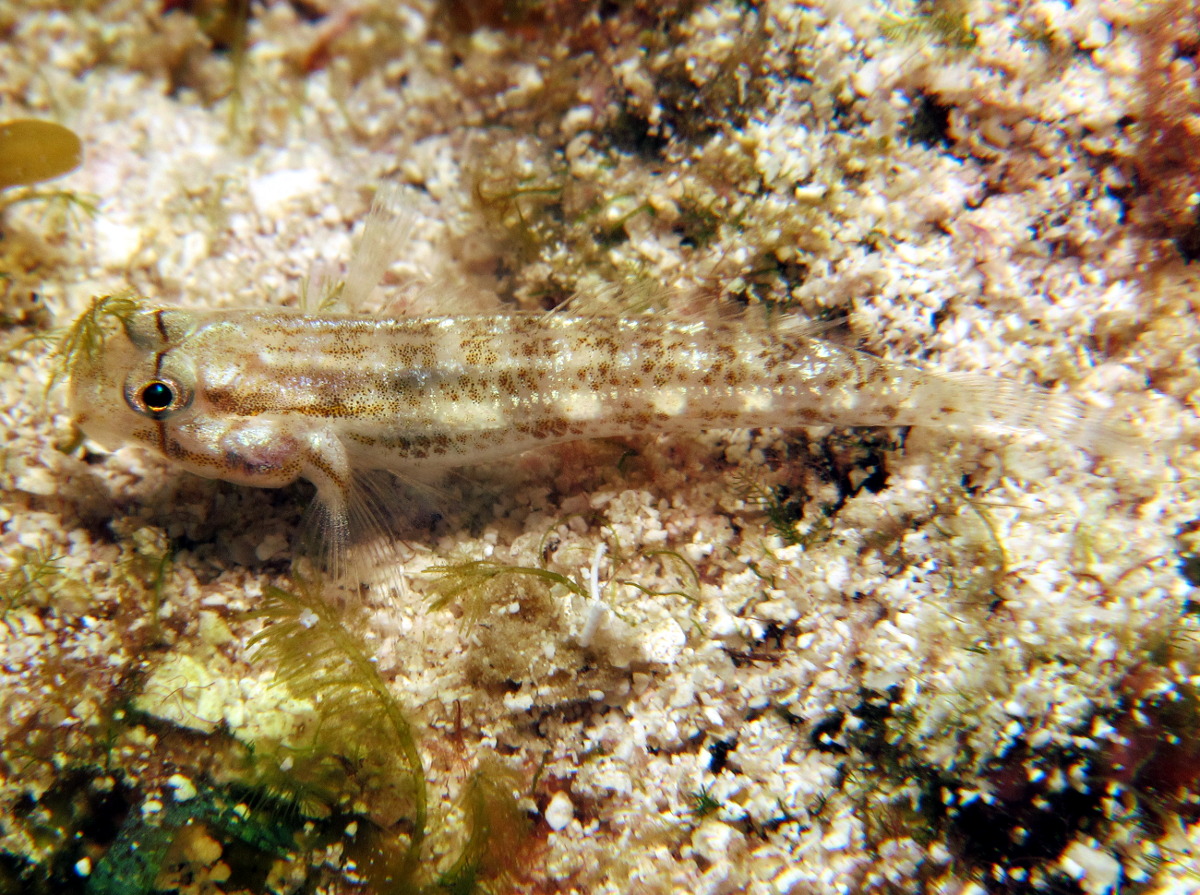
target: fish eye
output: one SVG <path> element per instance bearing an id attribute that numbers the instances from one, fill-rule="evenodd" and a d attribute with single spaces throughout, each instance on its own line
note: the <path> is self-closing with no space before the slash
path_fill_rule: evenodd
<path id="1" fill-rule="evenodd" d="M 126 401 L 133 410 L 159 420 L 166 418 L 175 412 L 183 409 L 190 404 L 191 396 L 179 383 L 169 377 L 159 377 L 148 381 L 128 382 L 125 391 Z"/>
<path id="2" fill-rule="evenodd" d="M 169 408 L 175 399 L 175 392 L 167 383 L 160 381 L 155 381 L 146 385 L 142 390 L 141 395 L 142 402 L 151 412 L 160 412 Z"/>

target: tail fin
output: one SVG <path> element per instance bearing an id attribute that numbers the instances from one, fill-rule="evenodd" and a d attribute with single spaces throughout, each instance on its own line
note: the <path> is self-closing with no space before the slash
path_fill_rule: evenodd
<path id="1" fill-rule="evenodd" d="M 1149 456 L 1149 445 L 1141 436 L 1106 410 L 1088 405 L 1070 394 L 1053 392 L 1024 383 L 969 374 L 950 374 L 946 377 L 957 386 L 970 394 L 980 423 L 990 423 L 1009 429 L 1039 432 L 1046 437 L 1070 444 L 1096 456 L 1136 460 Z"/>

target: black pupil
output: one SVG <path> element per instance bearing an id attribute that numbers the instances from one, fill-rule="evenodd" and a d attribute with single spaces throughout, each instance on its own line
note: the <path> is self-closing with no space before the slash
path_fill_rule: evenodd
<path id="1" fill-rule="evenodd" d="M 173 390 L 163 382 L 153 382 L 145 386 L 141 394 L 142 401 L 148 409 L 155 412 L 164 410 L 170 406 L 174 399 Z"/>

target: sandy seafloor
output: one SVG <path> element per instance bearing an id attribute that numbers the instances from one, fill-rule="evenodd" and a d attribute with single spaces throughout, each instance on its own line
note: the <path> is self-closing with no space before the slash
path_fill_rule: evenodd
<path id="1" fill-rule="evenodd" d="M 1107 408 L 1143 433 L 1149 459 L 1104 460 L 1035 433 L 842 429 L 726 431 L 547 449 L 447 481 L 398 539 L 408 593 L 371 595 L 357 637 L 412 724 L 426 768 L 431 818 L 420 880 L 435 881 L 456 855 L 466 781 L 485 766 L 529 818 L 516 867 L 483 889 L 553 892 L 1200 892 L 1197 751 L 1200 633 L 1190 582 L 1200 508 L 1194 280 L 1182 258 L 1178 174 L 1187 182 L 1148 111 L 1165 67 L 1194 66 L 1196 10 L 1172 2 L 1166 26 L 1141 2 L 793 3 L 432 4 L 255 2 L 244 57 L 214 44 L 218 3 L 164 13 L 157 2 L 0 3 L 0 119 L 41 117 L 67 124 L 85 143 L 83 167 L 52 185 L 94 201 L 95 215 L 39 199 L 9 206 L 2 221 L 6 336 L 12 342 L 71 322 L 95 296 L 131 288 L 155 304 L 193 308 L 295 306 L 306 277 L 341 278 L 375 190 L 396 183 L 417 220 L 371 303 L 416 312 L 547 306 L 610 284 L 668 314 L 706 304 L 770 303 L 829 323 L 829 337 L 900 362 L 1032 381 Z M 347 857 L 367 826 L 402 836 L 411 806 L 381 774 L 395 759 L 347 754 L 323 805 L 272 816 L 293 844 L 272 851 L 214 819 L 218 796 L 259 812 L 243 752 L 288 770 L 323 713 L 274 682 L 272 662 L 245 649 L 266 587 L 286 587 L 307 488 L 262 492 L 195 478 L 141 451 L 77 447 L 48 350 L 37 343 L 10 353 L 2 371 L 0 885 L 3 891 L 116 891 L 117 850 L 141 841 L 153 866 L 124 891 L 370 891 Z M 596 547 L 597 604 L 567 588 L 510 576 L 474 606 L 430 610 L 434 565 L 479 560 L 553 570 L 588 588 Z"/>

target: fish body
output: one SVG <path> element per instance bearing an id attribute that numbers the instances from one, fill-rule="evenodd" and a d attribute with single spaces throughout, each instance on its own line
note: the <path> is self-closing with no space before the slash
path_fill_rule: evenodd
<path id="1" fill-rule="evenodd" d="M 119 315 L 120 327 L 104 326 L 89 350 L 69 359 L 71 409 L 82 432 L 108 449 L 140 444 L 202 476 L 263 487 L 280 487 L 303 477 L 315 484 L 321 505 L 335 521 L 353 510 L 355 476 L 375 469 L 419 476 L 424 470 L 484 462 L 542 445 L 582 439 L 713 428 L 925 425 L 1033 429 L 1091 450 L 1106 450 L 1121 441 L 1099 415 L 1067 396 L 1003 379 L 939 373 L 892 363 L 814 336 L 800 324 L 752 325 L 745 320 L 682 321 L 656 316 L 580 316 L 524 313 L 394 318 L 270 311 L 152 309 L 138 304 Z"/>

